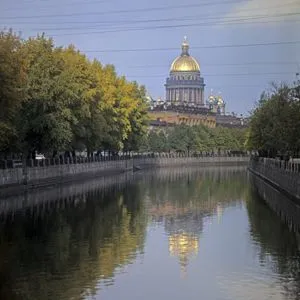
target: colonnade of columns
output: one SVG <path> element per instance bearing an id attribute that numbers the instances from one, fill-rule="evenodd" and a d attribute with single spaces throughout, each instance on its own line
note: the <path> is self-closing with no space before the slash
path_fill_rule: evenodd
<path id="1" fill-rule="evenodd" d="M 167 88 L 166 99 L 171 102 L 188 103 L 198 105 L 204 105 L 204 90 L 200 88 Z"/>

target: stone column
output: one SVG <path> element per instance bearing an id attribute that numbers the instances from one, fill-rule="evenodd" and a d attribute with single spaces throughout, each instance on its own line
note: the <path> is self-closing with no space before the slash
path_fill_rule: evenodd
<path id="1" fill-rule="evenodd" d="M 197 103 L 197 99 L 196 88 L 193 88 L 193 99 L 195 106 Z"/>
<path id="2" fill-rule="evenodd" d="M 200 94 L 200 102 L 202 106 L 204 104 L 203 101 L 204 103 L 203 98 L 203 91 L 201 87 Z"/>
<path id="3" fill-rule="evenodd" d="M 188 93 L 187 95 L 188 92 L 187 88 L 184 88 L 184 102 L 188 101 Z"/>

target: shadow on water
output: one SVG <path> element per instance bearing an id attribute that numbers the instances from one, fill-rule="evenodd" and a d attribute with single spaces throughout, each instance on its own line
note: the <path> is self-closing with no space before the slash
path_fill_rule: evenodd
<path id="1" fill-rule="evenodd" d="M 280 280 L 283 286 L 284 290 L 285 299 L 300 299 L 300 237 L 299 232 L 300 218 L 300 209 L 298 205 L 290 199 L 283 195 L 275 189 L 253 174 L 249 174 L 249 178 L 251 185 L 247 202 L 247 209 L 249 218 L 250 232 L 252 238 L 259 246 L 259 256 L 261 264 L 270 266 L 276 273 L 280 274 Z"/>

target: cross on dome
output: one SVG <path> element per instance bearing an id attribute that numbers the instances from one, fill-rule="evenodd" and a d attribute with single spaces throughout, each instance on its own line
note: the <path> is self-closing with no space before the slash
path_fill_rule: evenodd
<path id="1" fill-rule="evenodd" d="M 184 36 L 184 39 L 182 45 L 182 54 L 180 55 L 185 56 L 189 56 L 189 51 L 188 53 L 189 49 L 189 44 L 187 38 L 187 36 Z"/>

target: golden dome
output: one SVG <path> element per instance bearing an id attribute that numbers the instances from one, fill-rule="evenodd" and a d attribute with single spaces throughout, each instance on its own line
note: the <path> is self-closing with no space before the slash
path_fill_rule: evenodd
<path id="1" fill-rule="evenodd" d="M 171 66 L 170 71 L 171 72 L 200 72 L 200 67 L 196 59 L 189 55 L 189 45 L 186 39 L 187 38 L 185 38 L 182 44 L 182 51 L 181 55 L 174 60 Z"/>
<path id="2" fill-rule="evenodd" d="M 215 101 L 215 97 L 212 95 L 210 96 L 209 97 L 209 102 L 212 103 Z"/>
<path id="3" fill-rule="evenodd" d="M 218 105 L 223 105 L 224 103 L 224 102 L 221 96 L 219 96 L 218 99 Z"/>

